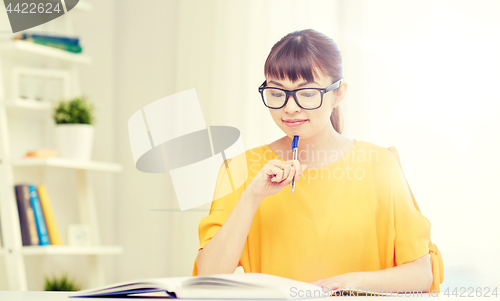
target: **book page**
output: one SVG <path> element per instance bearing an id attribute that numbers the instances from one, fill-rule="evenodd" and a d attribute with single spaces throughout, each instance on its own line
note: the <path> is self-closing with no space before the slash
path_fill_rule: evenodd
<path id="1" fill-rule="evenodd" d="M 309 283 L 272 275 L 261 273 L 245 273 L 243 274 L 225 274 L 206 276 L 197 276 L 183 282 L 183 287 L 194 286 L 207 283 L 222 283 L 227 284 L 234 283 L 234 285 L 260 287 L 290 287 L 294 286 L 299 287 L 307 287 L 311 289 L 315 288 L 318 289 L 322 289 L 319 287 Z"/>
<path id="2" fill-rule="evenodd" d="M 226 274 L 206 276 L 198 276 L 184 282 L 181 289 L 177 290 L 177 297 L 182 298 L 232 299 L 284 299 L 305 298 L 328 297 L 330 292 L 324 292 L 322 288 L 309 283 L 272 275 L 260 273 L 246 273 L 244 274 Z"/>
<path id="3" fill-rule="evenodd" d="M 79 291 L 75 297 L 84 296 L 93 296 L 116 295 L 120 293 L 126 294 L 134 291 L 138 291 L 147 289 L 151 290 L 153 289 L 173 292 L 174 291 L 181 287 L 182 282 L 193 277 L 170 277 L 168 278 L 153 278 L 143 279 L 131 281 L 122 282 L 111 285 L 101 287 L 97 288 Z"/>

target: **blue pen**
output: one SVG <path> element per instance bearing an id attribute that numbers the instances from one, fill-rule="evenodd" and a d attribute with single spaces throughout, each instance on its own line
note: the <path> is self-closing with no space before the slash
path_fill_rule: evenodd
<path id="1" fill-rule="evenodd" d="M 294 136 L 292 144 L 293 160 L 297 160 L 297 154 L 298 148 L 299 136 Z M 293 193 L 295 188 L 295 184 L 294 177 L 293 177 L 291 185 L 291 193 Z"/>

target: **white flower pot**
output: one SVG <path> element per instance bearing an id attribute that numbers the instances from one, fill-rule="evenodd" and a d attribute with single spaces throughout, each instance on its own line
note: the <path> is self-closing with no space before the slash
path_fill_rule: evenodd
<path id="1" fill-rule="evenodd" d="M 84 124 L 56 124 L 56 144 L 58 149 L 59 157 L 83 161 L 89 161 L 91 157 L 93 142 L 94 128 L 92 125 Z"/>

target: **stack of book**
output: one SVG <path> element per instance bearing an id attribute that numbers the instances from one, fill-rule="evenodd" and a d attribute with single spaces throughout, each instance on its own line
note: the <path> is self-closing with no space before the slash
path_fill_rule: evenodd
<path id="1" fill-rule="evenodd" d="M 26 185 L 16 185 L 15 190 L 21 228 L 22 242 L 23 246 L 40 245 L 40 246 L 53 245 L 62 245 L 61 235 L 56 222 L 50 201 L 46 189 L 44 185 L 40 185 L 36 187 L 32 184 Z"/>
<path id="2" fill-rule="evenodd" d="M 47 35 L 39 34 L 34 34 L 24 33 L 14 37 L 14 40 L 22 40 L 38 44 L 60 49 L 74 53 L 82 53 L 82 48 L 79 43 L 79 38 L 72 38 L 68 37 Z"/>

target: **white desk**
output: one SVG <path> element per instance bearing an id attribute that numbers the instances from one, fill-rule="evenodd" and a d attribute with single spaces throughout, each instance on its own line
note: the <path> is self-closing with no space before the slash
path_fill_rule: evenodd
<path id="1" fill-rule="evenodd" d="M 68 301 L 92 301 L 96 300 L 106 301 L 125 300 L 129 301 L 134 300 L 142 300 L 139 298 L 68 298 L 76 292 L 54 292 L 32 291 L 25 292 L 13 291 L 0 291 L 0 301 L 7 301 L 59 301 L 63 300 Z M 346 297 L 332 297 L 308 299 L 293 299 L 303 301 L 333 300 L 339 298 L 348 298 L 357 300 L 364 299 L 373 301 L 375 297 L 364 296 L 352 297 L 344 296 Z M 439 297 L 428 297 L 425 293 L 422 297 L 414 298 L 416 299 L 426 299 L 430 300 L 443 299 L 449 300 L 456 299 L 464 300 L 464 298 L 460 298 L 453 296 L 448 297 L 441 294 Z M 403 296 L 399 297 L 395 296 L 393 297 L 377 297 L 379 298 L 402 299 L 407 300 L 414 299 Z M 141 298 L 144 300 L 166 300 L 170 298 Z M 191 301 L 207 301 L 211 299 L 185 299 Z M 471 298 L 467 298 L 468 301 Z M 238 300 L 244 300 L 243 298 Z"/>
<path id="2" fill-rule="evenodd" d="M 68 297 L 75 294 L 75 292 L 55 292 L 33 291 L 22 292 L 20 291 L 0 291 L 0 301 L 22 301 L 26 300 L 33 301 L 47 301 L 52 300 L 57 301 L 61 300 L 70 301 L 80 301 L 105 300 L 109 301 L 116 300 L 131 300 L 129 299 L 106 299 L 98 298 L 100 299 L 88 298 L 70 298 Z"/>

